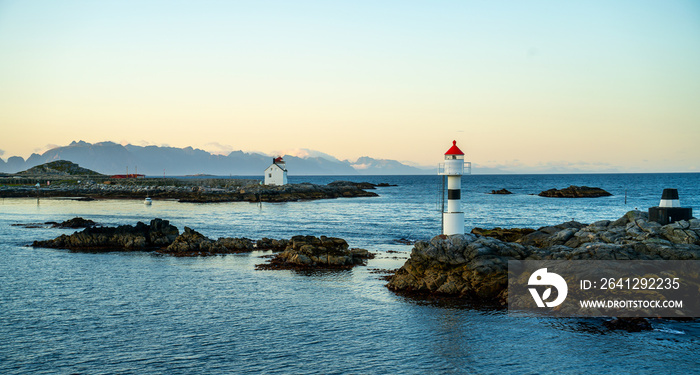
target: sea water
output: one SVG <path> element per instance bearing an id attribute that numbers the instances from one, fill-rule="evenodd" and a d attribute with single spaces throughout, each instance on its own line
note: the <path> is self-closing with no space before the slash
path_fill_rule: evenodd
<path id="1" fill-rule="evenodd" d="M 431 302 L 394 295 L 373 270 L 400 268 L 412 249 L 396 240 L 427 240 L 440 232 L 440 178 L 436 176 L 290 176 L 290 182 L 326 183 L 335 180 L 385 182 L 399 186 L 377 188 L 378 197 L 279 203 L 249 203 L 187 204 L 161 199 L 146 207 L 140 200 L 102 200 L 84 202 L 62 199 L 0 199 L 0 374 L 266 373 L 271 374 L 581 373 L 700 373 L 700 323 L 653 320 L 654 331 L 634 333 L 606 330 L 601 319 L 512 317 L 504 310 L 455 302 Z M 575 220 L 585 223 L 617 219 L 628 211 L 658 205 L 663 188 L 678 188 L 682 206 L 700 210 L 700 174 L 606 174 L 602 175 L 478 175 L 462 177 L 462 203 L 467 231 L 474 227 L 537 227 Z M 182 231 L 185 225 L 210 237 L 287 238 L 299 234 L 343 237 L 351 247 L 365 248 L 379 255 L 365 266 L 346 271 L 255 271 L 270 252 L 195 258 L 159 256 L 146 252 L 83 253 L 26 247 L 35 239 L 50 239 L 74 230 L 11 225 L 65 220 L 78 216 L 109 226 L 147 222 L 156 217 L 169 220 Z M 536 196 L 541 191 L 571 185 L 598 186 L 614 196 L 588 199 L 556 199 Z M 502 188 L 512 191 L 512 195 L 486 194 Z"/>

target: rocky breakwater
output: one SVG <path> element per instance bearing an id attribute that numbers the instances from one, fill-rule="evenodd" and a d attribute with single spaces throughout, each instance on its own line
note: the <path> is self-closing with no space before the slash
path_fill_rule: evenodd
<path id="1" fill-rule="evenodd" d="M 611 196 L 612 194 L 608 192 L 603 189 L 597 187 L 577 186 L 572 185 L 563 189 L 555 189 L 555 188 L 540 192 L 538 195 L 543 197 L 566 198 L 593 198 L 598 197 Z"/>
<path id="2" fill-rule="evenodd" d="M 357 265 L 363 265 L 366 259 L 370 259 L 374 257 L 370 252 L 364 249 L 350 249 L 346 241 L 340 238 L 329 237 L 323 236 L 319 237 L 311 236 L 293 236 L 284 251 L 272 257 L 268 263 L 257 265 L 257 269 L 310 269 L 315 268 L 338 269 L 346 269 L 351 268 Z"/>
<path id="3" fill-rule="evenodd" d="M 508 235 L 508 242 L 487 236 L 476 234 L 437 236 L 429 241 L 420 241 L 415 244 L 410 257 L 389 281 L 387 288 L 397 292 L 423 294 L 437 294 L 461 297 L 483 302 L 494 302 L 505 304 L 507 300 L 508 260 L 548 260 L 700 260 L 700 221 L 696 219 L 678 222 L 663 226 L 655 222 L 650 222 L 646 213 L 638 211 L 631 211 L 615 221 L 603 220 L 588 225 L 572 222 L 530 230 L 518 230 Z M 505 238 L 504 229 L 494 232 L 497 237 Z"/>

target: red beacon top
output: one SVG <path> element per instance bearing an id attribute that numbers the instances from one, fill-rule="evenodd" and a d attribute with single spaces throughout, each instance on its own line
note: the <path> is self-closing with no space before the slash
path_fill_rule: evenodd
<path id="1" fill-rule="evenodd" d="M 453 144 L 451 148 L 445 153 L 445 156 L 454 155 L 462 155 L 463 157 L 464 153 L 456 146 L 456 140 L 453 140 Z"/>

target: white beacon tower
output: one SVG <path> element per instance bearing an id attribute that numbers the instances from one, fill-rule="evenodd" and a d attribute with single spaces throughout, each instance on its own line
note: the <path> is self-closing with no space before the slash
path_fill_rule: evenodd
<path id="1" fill-rule="evenodd" d="M 447 204 L 446 209 L 443 203 L 442 221 L 442 234 L 447 235 L 464 234 L 464 214 L 461 209 L 461 177 L 465 172 L 465 164 L 467 165 L 467 174 L 469 174 L 471 169 L 471 163 L 465 163 L 464 159 L 464 154 L 456 145 L 456 141 L 453 141 L 453 146 L 444 154 L 445 162 L 438 169 L 439 174 L 447 177 L 447 182 L 446 186 L 447 192 Z M 444 190 L 443 193 L 443 201 L 444 203 Z"/>

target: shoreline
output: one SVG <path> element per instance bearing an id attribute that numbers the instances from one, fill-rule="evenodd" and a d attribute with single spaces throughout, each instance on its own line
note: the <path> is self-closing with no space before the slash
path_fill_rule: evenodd
<path id="1" fill-rule="evenodd" d="M 61 181 L 52 185 L 37 188 L 25 185 L 19 186 L 0 186 L 0 198 L 64 198 L 78 200 L 111 199 L 141 199 L 150 198 L 154 200 L 168 199 L 177 200 L 182 203 L 264 202 L 281 202 L 358 197 L 374 197 L 379 195 L 366 190 L 387 185 L 341 181 L 337 181 L 324 185 L 306 183 L 277 186 L 260 185 L 256 180 L 201 179 L 195 180 L 155 179 L 140 180 L 136 179 L 122 182 L 108 180 L 102 183 L 91 181 L 80 183 L 76 181 L 65 182 Z"/>
<path id="2" fill-rule="evenodd" d="M 476 228 L 470 233 L 447 236 L 439 234 L 428 241 L 418 241 L 412 249 L 410 257 L 401 268 L 394 273 L 386 286 L 392 291 L 411 294 L 440 295 L 506 304 L 508 300 L 508 260 L 696 260 L 700 260 L 700 220 L 694 219 L 663 225 L 649 220 L 647 213 L 639 211 L 630 211 L 615 221 L 601 220 L 588 225 L 573 221 L 552 226 L 542 227 L 537 230 L 517 228 L 504 229 L 498 228 L 487 230 Z"/>

